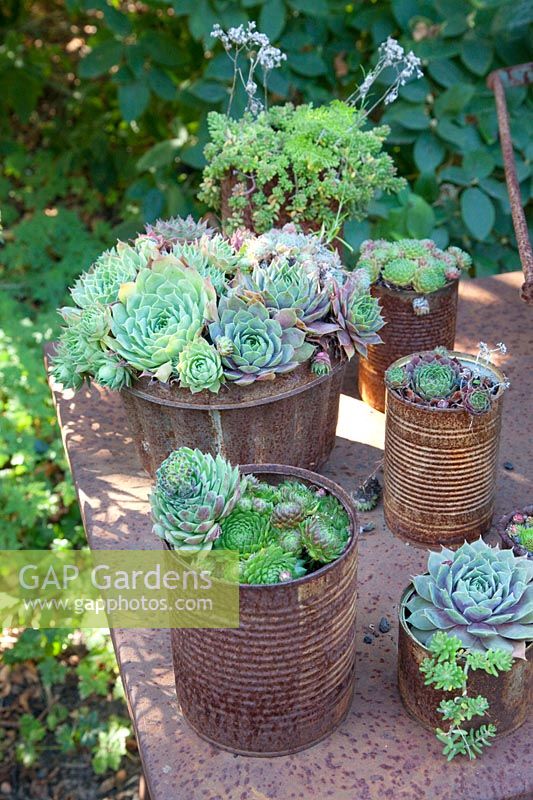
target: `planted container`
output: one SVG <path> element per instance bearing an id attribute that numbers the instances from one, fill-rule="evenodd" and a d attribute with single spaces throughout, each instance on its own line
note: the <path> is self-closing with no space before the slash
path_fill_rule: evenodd
<path id="1" fill-rule="evenodd" d="M 489 712 L 485 717 L 476 718 L 474 727 L 487 723 L 496 724 L 497 736 L 509 733 L 517 729 L 528 719 L 533 688 L 533 643 L 526 648 L 526 659 L 515 659 L 510 671 L 500 673 L 497 677 L 490 675 L 483 671 L 476 671 L 469 674 L 468 683 L 470 696 L 482 695 L 489 701 Z M 436 711 L 441 701 L 452 698 L 456 692 L 444 692 L 424 684 L 425 677 L 419 670 L 421 662 L 431 654 L 414 636 L 409 627 L 406 603 L 414 593 L 412 583 L 403 593 L 399 609 L 398 670 L 398 685 L 402 702 L 408 714 L 428 730 L 432 730 L 443 725 L 443 716 Z"/>
<path id="2" fill-rule="evenodd" d="M 354 688 L 357 545 L 357 522 L 352 503 L 342 488 L 327 479 L 308 471 L 284 466 L 267 464 L 241 467 L 241 472 L 252 473 L 274 485 L 288 478 L 322 489 L 339 500 L 350 518 L 350 537 L 346 548 L 338 559 L 301 578 L 272 585 L 240 585 L 240 625 L 238 629 L 174 629 L 171 633 L 177 695 L 184 717 L 199 736 L 217 746 L 243 755 L 274 756 L 296 752 L 323 740 L 343 721 L 350 708 Z"/>
<path id="3" fill-rule="evenodd" d="M 501 517 L 497 525 L 497 531 L 500 537 L 503 549 L 513 549 L 514 553 L 519 556 L 527 555 L 529 558 L 533 558 L 533 505 L 528 505 L 523 508 L 515 510 Z"/>
<path id="4" fill-rule="evenodd" d="M 401 395 L 393 388 L 387 385 L 384 466 L 384 512 L 387 525 L 394 534 L 416 545 L 461 544 L 464 540 L 471 541 L 489 531 L 494 510 L 498 452 L 499 448 L 502 410 L 502 391 L 492 397 L 489 408 L 481 413 L 470 413 L 463 407 L 442 407 L 420 404 Z M 497 367 L 476 360 L 474 356 L 459 352 L 449 352 L 449 356 L 457 359 L 462 368 L 475 370 L 495 384 L 504 385 L 505 377 Z M 410 356 L 396 361 L 389 369 L 404 368 L 412 361 Z M 434 355 L 421 353 L 421 357 Z"/>
<path id="5" fill-rule="evenodd" d="M 320 377 L 312 374 L 305 366 L 273 382 L 259 382 L 249 387 L 229 386 L 227 391 L 214 395 L 194 395 L 175 386 L 153 384 L 147 379 L 140 379 L 130 388 L 124 388 L 121 393 L 132 435 L 136 443 L 143 468 L 152 476 L 162 461 L 177 447 L 186 446 L 214 454 L 219 453 L 233 463 L 274 462 L 306 468 L 319 468 L 328 458 L 335 443 L 340 395 L 345 364 L 337 363 L 329 374 Z"/>
<path id="6" fill-rule="evenodd" d="M 369 345 L 367 358 L 359 358 L 358 371 L 358 390 L 362 400 L 381 412 L 385 412 L 385 393 L 384 374 L 387 368 L 397 359 L 417 351 L 430 350 L 440 345 L 452 350 L 454 346 L 456 329 L 458 291 L 458 281 L 452 281 L 442 288 L 424 296 L 429 311 L 422 315 L 416 313 L 412 302 L 423 297 L 412 290 L 390 287 L 378 284 L 372 285 L 371 294 L 379 299 L 386 324 L 380 333 L 383 345 Z"/>

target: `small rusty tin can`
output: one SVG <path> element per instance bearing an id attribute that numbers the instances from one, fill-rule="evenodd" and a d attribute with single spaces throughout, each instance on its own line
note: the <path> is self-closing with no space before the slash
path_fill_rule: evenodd
<path id="1" fill-rule="evenodd" d="M 454 347 L 456 327 L 458 288 L 458 281 L 454 280 L 441 289 L 426 295 L 421 295 L 411 290 L 390 288 L 383 285 L 373 284 L 371 291 L 372 295 L 379 299 L 383 317 L 387 323 L 379 332 L 384 344 L 368 346 L 368 357 L 359 359 L 358 376 L 358 389 L 362 400 L 382 413 L 385 409 L 385 395 L 384 372 L 397 359 L 415 352 L 433 349 L 438 346 L 443 346 L 450 350 Z M 425 315 L 416 315 L 413 309 L 413 300 L 422 297 L 426 299 L 429 310 Z"/>
<path id="2" fill-rule="evenodd" d="M 533 642 L 526 648 L 526 660 L 516 658 L 510 671 L 501 673 L 497 677 L 480 670 L 470 672 L 468 679 L 469 695 L 474 696 L 480 694 L 489 701 L 489 711 L 486 716 L 473 719 L 470 726 L 476 728 L 483 724 L 492 723 L 496 725 L 498 736 L 514 731 L 522 725 L 529 716 L 533 687 Z M 406 602 L 414 591 L 411 583 L 403 593 L 399 609 L 398 665 L 398 686 L 403 705 L 410 716 L 417 720 L 425 729 L 432 730 L 443 725 L 443 717 L 436 711 L 441 701 L 452 698 L 455 693 L 441 691 L 424 684 L 425 679 L 419 668 L 422 661 L 430 655 L 428 649 L 416 640 L 409 628 L 406 616 Z"/>
<path id="3" fill-rule="evenodd" d="M 130 430 L 137 447 L 143 468 L 153 477 L 161 462 L 175 449 L 184 446 L 223 456 L 234 464 L 274 462 L 308 468 L 318 468 L 327 460 L 335 442 L 340 396 L 345 363 L 337 363 L 329 375 L 319 377 L 312 374 L 307 364 L 272 382 L 258 382 L 248 387 L 229 385 L 216 396 L 207 391 L 193 395 L 187 390 L 152 383 L 146 378 L 136 381 L 132 387 L 123 389 L 121 395 L 127 414 Z"/>
<path id="4" fill-rule="evenodd" d="M 496 526 L 496 530 L 501 540 L 501 545 L 503 549 L 513 549 L 515 555 L 520 556 L 526 555 L 530 558 L 533 558 L 533 553 L 532 553 L 513 539 L 507 530 L 513 518 L 517 514 L 521 514 L 524 516 L 533 516 L 533 505 L 529 505 L 519 509 L 518 508 L 500 518 Z"/>
<path id="5" fill-rule="evenodd" d="M 493 518 L 503 396 L 495 397 L 490 410 L 474 416 L 461 409 L 448 409 L 422 406 L 406 400 L 387 387 L 384 464 L 384 512 L 386 524 L 395 535 L 419 546 L 459 545 L 477 538 L 488 531 Z M 482 367 L 498 382 L 505 382 L 505 375 L 493 364 Z M 475 356 L 453 351 L 452 355 L 468 366 L 475 364 Z M 402 366 L 411 359 L 411 355 L 395 361 L 395 366 Z"/>
<path id="6" fill-rule="evenodd" d="M 271 757 L 297 752 L 325 739 L 344 719 L 350 708 L 354 689 L 357 546 L 357 519 L 353 505 L 343 489 L 326 478 L 301 469 L 269 464 L 240 467 L 242 472 L 255 474 L 273 484 L 289 478 L 324 489 L 340 501 L 349 515 L 351 532 L 347 548 L 337 560 L 300 579 L 273 585 L 240 585 L 240 624 L 238 629 L 173 629 L 171 635 L 177 695 L 184 717 L 200 737 L 219 747 L 242 755 Z"/>

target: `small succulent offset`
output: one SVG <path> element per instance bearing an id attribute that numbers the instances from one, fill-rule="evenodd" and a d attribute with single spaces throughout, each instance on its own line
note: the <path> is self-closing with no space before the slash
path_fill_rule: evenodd
<path id="1" fill-rule="evenodd" d="M 368 344 L 382 344 L 378 331 L 385 325 L 378 300 L 369 294 L 369 282 L 366 274 L 362 269 L 351 273 L 343 285 L 335 284 L 333 288 L 332 303 L 333 318 L 336 324 L 335 334 L 339 345 L 349 359 L 357 352 L 366 358 Z"/>
<path id="2" fill-rule="evenodd" d="M 533 506 L 529 506 L 522 511 L 515 512 L 510 520 L 501 534 L 506 546 L 512 547 L 517 555 L 527 555 L 528 559 L 533 559 Z"/>
<path id="3" fill-rule="evenodd" d="M 475 716 L 483 717 L 489 714 L 489 704 L 486 698 L 480 695 L 471 698 L 468 693 L 468 673 L 480 669 L 493 676 L 511 670 L 513 658 L 510 653 L 492 648 L 482 653 L 465 648 L 460 639 L 440 631 L 433 636 L 428 648 L 431 654 L 420 663 L 420 670 L 425 677 L 425 685 L 432 685 L 438 690 L 457 693 L 454 697 L 442 700 L 438 707 L 444 723 L 448 723 L 446 731 L 440 727 L 435 730 L 436 738 L 444 745 L 443 752 L 449 762 L 458 755 L 467 755 L 471 761 L 483 752 L 483 748 L 491 744 L 491 740 L 496 734 L 496 727 L 493 723 L 482 724 L 477 728 L 464 729 L 463 723 L 472 720 Z"/>
<path id="4" fill-rule="evenodd" d="M 246 480 L 241 477 L 238 468 L 234 468 L 220 456 L 213 457 L 198 450 L 180 448 L 172 453 L 161 465 L 157 472 L 156 482 L 150 497 L 155 533 L 174 549 L 187 551 L 210 550 L 214 542 L 222 533 L 221 523 L 232 511 L 246 485 Z"/>
<path id="5" fill-rule="evenodd" d="M 506 380 L 498 382 L 495 375 L 486 366 L 486 362 L 463 362 L 444 348 L 440 347 L 432 351 L 416 354 L 402 365 L 396 362 L 385 371 L 385 382 L 388 387 L 400 396 L 413 403 L 441 409 L 461 408 L 473 415 L 489 412 L 494 402 L 510 384 Z"/>
<path id="6" fill-rule="evenodd" d="M 382 488 L 378 478 L 373 474 L 362 483 L 353 495 L 354 504 L 357 510 L 363 512 L 368 512 L 373 510 L 377 505 L 381 497 L 382 492 Z"/>
<path id="7" fill-rule="evenodd" d="M 404 239 L 393 242 L 379 239 L 362 242 L 358 267 L 366 270 L 372 283 L 378 283 L 389 287 L 414 291 L 422 295 L 426 295 L 438 290 L 458 279 L 463 271 L 467 271 L 473 265 L 469 255 L 457 247 L 450 247 L 446 250 L 439 249 L 431 239 Z M 413 307 L 415 314 L 422 315 L 430 311 L 429 305 L 420 302 L 420 298 L 414 298 Z"/>
<path id="8" fill-rule="evenodd" d="M 154 488 L 150 497 L 155 533 L 167 542 L 171 549 L 182 551 L 216 550 L 237 551 L 239 558 L 241 582 L 252 584 L 286 582 L 300 577 L 338 558 L 347 547 L 350 534 L 350 518 L 337 498 L 315 487 L 290 478 L 274 486 L 251 475 L 241 476 L 238 470 L 220 456 L 214 457 L 188 448 L 182 448 L 173 452 L 162 464 L 158 471 Z"/>
<path id="9" fill-rule="evenodd" d="M 459 638 L 463 645 L 473 651 L 503 650 L 518 658 L 525 658 L 526 642 L 533 640 L 533 561 L 524 557 L 516 557 L 512 551 L 490 547 L 481 538 L 470 544 L 465 542 L 456 552 L 445 548 L 439 553 L 430 553 L 428 560 L 428 574 L 413 578 L 414 592 L 406 605 L 410 613 L 407 622 L 415 638 L 424 645 L 429 645 L 437 631 L 443 631 Z"/>

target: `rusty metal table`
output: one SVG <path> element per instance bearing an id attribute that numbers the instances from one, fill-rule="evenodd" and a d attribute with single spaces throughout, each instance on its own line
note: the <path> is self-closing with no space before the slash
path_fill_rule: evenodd
<path id="1" fill-rule="evenodd" d="M 381 508 L 361 518 L 376 525 L 373 531 L 360 536 L 360 552 L 356 692 L 350 716 L 330 738 L 306 751 L 291 756 L 269 759 L 238 757 L 202 742 L 188 727 L 180 715 L 175 692 L 168 631 L 114 630 L 112 635 L 152 800 L 379 800 L 524 800 L 533 798 L 532 723 L 498 741 L 477 761 L 457 760 L 447 765 L 433 736 L 404 714 L 396 686 L 396 610 L 402 588 L 424 565 L 426 553 L 394 538 L 384 525 Z M 95 548 L 157 549 L 160 545 L 151 532 L 147 498 L 149 479 L 142 473 L 119 398 L 94 389 L 76 394 L 53 387 L 57 410 L 90 545 Z M 505 341 L 510 353 L 501 363 L 513 384 L 505 399 L 503 434 L 498 477 L 497 515 L 532 500 L 533 437 L 531 433 L 531 398 L 533 394 L 533 310 L 518 300 L 519 272 L 461 283 L 457 349 L 474 350 L 478 341 Z M 351 489 L 381 460 L 385 416 L 356 400 L 353 370 L 348 376 L 341 404 L 337 446 L 322 472 Z M 391 631 L 366 645 L 363 640 L 365 626 L 378 623 L 383 615 L 391 621 Z M 505 461 L 514 463 L 513 472 L 502 469 Z"/>

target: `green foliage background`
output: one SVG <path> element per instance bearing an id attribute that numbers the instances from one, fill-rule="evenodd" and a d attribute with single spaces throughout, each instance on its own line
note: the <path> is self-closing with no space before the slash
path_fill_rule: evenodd
<path id="1" fill-rule="evenodd" d="M 53 309 L 60 304 L 73 277 L 117 237 L 126 238 L 159 216 L 204 212 L 195 199 L 207 136 L 207 111 L 226 107 L 230 62 L 208 36 L 215 21 L 226 27 L 253 20 L 288 54 L 287 62 L 271 76 L 272 100 L 321 103 L 349 94 L 373 61 L 379 43 L 391 34 L 423 58 L 425 78 L 403 87 L 399 101 L 374 116 L 391 125 L 390 150 L 411 187 L 396 197 L 375 199 L 366 221 L 346 224 L 345 236 L 355 249 L 368 235 L 434 237 L 441 247 L 450 241 L 473 253 L 477 276 L 519 268 L 502 167 L 493 97 L 485 82 L 489 70 L 528 60 L 533 7 L 525 0 L 361 0 L 351 3 L 328 0 L 151 0 L 139 4 L 107 0 L 5 0 L 0 9 L 0 200 L 6 241 L 0 253 L 1 312 L 0 401 L 4 413 L 0 428 L 0 546 L 48 546 L 58 537 L 77 543 L 81 534 L 41 364 L 40 345 L 58 329 Z M 525 88 L 509 91 L 512 128 L 524 203 L 530 198 L 533 113 Z"/>

